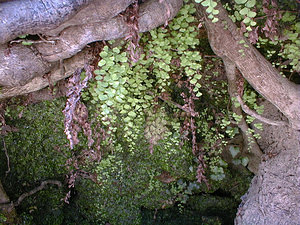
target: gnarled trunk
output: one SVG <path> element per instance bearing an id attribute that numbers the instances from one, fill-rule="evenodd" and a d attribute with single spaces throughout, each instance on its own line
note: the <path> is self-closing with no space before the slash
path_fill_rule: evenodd
<path id="1" fill-rule="evenodd" d="M 288 119 L 291 126 L 295 129 L 300 130 L 300 86 L 291 82 L 285 78 L 273 67 L 271 63 L 264 58 L 248 41 L 239 31 L 237 27 L 228 16 L 227 12 L 220 3 L 215 7 L 220 12 L 216 16 L 219 20 L 218 22 L 214 23 L 209 19 L 204 7 L 198 4 L 198 10 L 204 18 L 210 44 L 215 53 L 222 58 L 226 58 L 235 64 L 244 77 L 251 85 L 251 86 L 265 98 L 277 107 Z M 246 45 L 240 43 L 246 43 Z"/>
<path id="2" fill-rule="evenodd" d="M 238 225 L 260 225 L 262 224 L 299 225 L 300 219 L 300 156 L 299 152 L 300 146 L 300 131 L 296 131 L 287 126 L 276 126 L 263 124 L 263 131 L 256 131 L 262 135 L 258 143 L 265 152 L 259 171 L 252 181 L 251 186 L 248 191 L 242 198 L 242 202 L 239 207 L 235 222 Z M 265 112 L 268 116 L 272 115 L 272 119 L 281 120 L 285 118 L 270 102 L 265 102 L 264 105 Z"/>
<path id="3" fill-rule="evenodd" d="M 25 27 L 35 26 L 36 21 L 30 18 L 23 18 L 28 24 L 24 25 L 22 30 L 19 34 L 29 33 L 34 34 L 38 33 L 46 36 L 45 39 L 34 42 L 32 46 L 24 46 L 19 43 L 14 43 L 11 45 L 3 44 L 0 48 L 0 85 L 4 87 L 0 93 L 0 99 L 28 93 L 44 88 L 48 79 L 43 78 L 43 75 L 49 73 L 51 82 L 66 78 L 75 71 L 74 64 L 70 64 L 70 61 L 74 62 L 74 59 L 84 60 L 83 56 L 74 56 L 82 50 L 87 44 L 95 41 L 116 39 L 125 37 L 131 32 L 125 20 L 118 14 L 126 8 L 134 0 L 111 1 L 96 0 L 86 7 L 85 1 L 81 1 L 84 7 L 68 21 L 63 20 L 61 24 L 56 21 L 56 17 L 53 18 L 53 26 L 47 26 L 47 29 L 33 30 Z M 161 2 L 158 0 L 150 0 L 140 5 L 139 14 L 139 31 L 142 32 L 148 31 L 166 22 L 174 17 L 182 6 L 182 0 L 165 0 Z M 15 32 L 5 32 L 0 34 L 0 40 L 8 40 L 16 37 Z M 58 72 L 61 67 L 73 68 L 65 73 Z M 8 19 L 2 10 L 0 13 L 0 18 Z M 7 2 L 0 5 L 1 8 L 11 3 Z M 48 25 L 45 21 L 38 26 Z M 13 13 L 17 13 L 17 7 Z M 56 29 L 50 31 L 51 27 Z M 78 68 L 82 66 L 79 62 Z M 41 2 L 46 3 L 51 0 Z M 4 29 L 10 30 L 8 27 Z M 73 56 L 75 57 L 69 60 Z"/>
<path id="4" fill-rule="evenodd" d="M 247 194 L 243 196 L 243 200 L 238 210 L 235 224 L 251 224 L 255 225 L 266 224 L 299 224 L 300 219 L 299 212 L 300 207 L 299 203 L 300 189 L 299 171 L 300 167 L 299 161 L 300 137 L 300 119 L 300 87 L 284 78 L 278 72 L 240 33 L 238 29 L 228 16 L 226 10 L 219 3 L 216 8 L 219 10 L 219 14 L 215 17 L 219 18 L 219 22 L 214 23 L 208 18 L 204 7 L 198 4 L 198 11 L 204 18 L 211 47 L 216 54 L 222 58 L 226 66 L 231 65 L 232 68 L 237 67 L 244 77 L 252 86 L 257 91 L 274 105 L 268 104 L 273 110 L 264 110 L 268 112 L 267 117 L 273 116 L 277 120 L 284 120 L 284 117 L 276 110 L 275 105 L 288 119 L 291 127 L 285 126 L 273 126 L 264 124 L 264 133 L 262 134 L 262 139 L 258 141 L 259 146 L 264 151 L 263 160 Z M 232 79 L 230 72 L 228 79 Z M 244 42 L 248 45 L 239 44 Z"/>

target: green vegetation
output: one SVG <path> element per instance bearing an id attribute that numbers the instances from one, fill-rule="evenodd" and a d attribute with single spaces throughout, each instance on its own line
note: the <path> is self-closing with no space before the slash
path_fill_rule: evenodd
<path id="1" fill-rule="evenodd" d="M 2 164 L 0 168 L 4 186 L 12 200 L 16 200 L 22 193 L 27 192 L 44 180 L 53 179 L 65 182 L 67 176 L 65 188 L 49 187 L 25 199 L 17 209 L 23 224 L 104 224 L 108 221 L 112 224 L 152 224 L 153 217 L 157 217 L 156 224 L 165 224 L 164 220 L 172 221 L 175 213 L 182 213 L 177 222 L 184 218 L 194 218 L 194 222 L 206 224 L 219 224 L 232 222 L 240 197 L 246 192 L 252 176 L 246 169 L 249 159 L 238 155 L 242 150 L 228 143 L 240 133 L 234 121 L 239 121 L 242 117 L 231 112 L 228 106 L 237 102 L 228 98 L 226 79 L 221 75 L 225 72 L 219 67 L 220 59 L 203 56 L 212 52 L 207 46 L 207 40 L 202 37 L 196 27 L 199 23 L 196 18 L 194 4 L 184 4 L 176 18 L 171 21 L 167 27 L 161 27 L 141 35 L 140 45 L 143 51 L 138 62 L 134 63 L 130 61 L 126 42 L 111 48 L 115 41 L 110 41 L 101 51 L 98 66 L 94 71 L 95 76 L 81 95 L 82 103 L 88 108 L 88 118 L 84 123 L 88 123 L 90 129 L 88 134 L 81 124 L 75 128 L 79 143 L 71 150 L 64 131 L 64 122 L 63 111 L 66 99 L 62 98 L 27 106 L 10 102 L 6 112 L 6 124 L 18 130 L 6 134 L 3 138 L 10 160 L 10 165 Z M 286 24 L 287 43 L 282 51 L 278 48 L 283 42 L 275 39 L 261 38 L 256 43 L 271 61 L 276 53 L 283 59 L 290 59 L 288 76 L 298 70 L 299 46 L 299 25 L 292 14 L 285 13 L 281 22 Z M 233 20 L 247 25 L 245 33 L 250 32 L 255 25 L 254 19 L 257 13 L 253 11 L 255 0 L 237 0 L 231 5 L 233 12 L 231 16 Z M 251 108 L 261 113 L 263 109 L 258 105 L 257 100 L 260 96 L 246 84 L 242 99 Z M 212 22 L 217 22 L 216 2 L 209 0 L 199 1 L 211 14 Z M 227 146 L 232 157 L 232 161 L 224 161 L 222 153 Z M 62 201 L 70 190 L 70 195 L 67 199 L 69 206 Z M 10 166 L 11 171 L 5 176 L 6 166 Z M 252 123 L 254 118 L 246 117 L 247 123 Z M 240 165 L 241 171 L 233 170 Z M 6 157 L 2 151 L 1 160 Z M 256 128 L 261 128 L 261 124 L 256 124 Z M 94 144 L 88 145 L 92 138 Z M 4 217 L 0 217 L 0 222 L 4 221 Z M 203 216 L 196 220 L 198 214 Z"/>
<path id="2" fill-rule="evenodd" d="M 66 173 L 66 169 L 64 165 L 67 158 L 71 156 L 70 152 L 67 146 L 67 142 L 64 132 L 63 115 L 60 111 L 63 109 L 64 103 L 63 98 L 59 101 L 46 102 L 40 103 L 38 107 L 33 105 L 25 107 L 10 107 L 12 108 L 11 112 L 6 111 L 7 115 L 7 123 L 17 125 L 18 132 L 12 132 L 5 136 L 5 143 L 10 155 L 17 156 L 11 158 L 11 162 L 14 168 L 16 178 L 30 183 L 42 180 L 46 177 L 50 178 L 64 175 Z"/>

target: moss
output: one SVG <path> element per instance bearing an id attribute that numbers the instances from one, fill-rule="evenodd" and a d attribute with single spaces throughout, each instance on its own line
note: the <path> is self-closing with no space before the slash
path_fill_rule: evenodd
<path id="1" fill-rule="evenodd" d="M 167 150 L 167 142 L 162 142 L 154 149 L 153 154 L 149 154 L 148 144 L 141 145 L 142 140 L 134 153 L 124 149 L 120 146 L 114 148 L 114 154 L 109 156 L 104 159 L 95 167 L 95 171 L 98 175 L 99 185 L 87 181 L 83 181 L 78 184 L 76 188 L 80 194 L 78 196 L 78 204 L 84 212 L 83 214 L 87 214 L 91 217 L 99 218 L 102 221 L 108 221 L 114 224 L 140 224 L 141 218 L 140 208 L 145 207 L 152 209 L 164 207 L 176 200 L 179 194 L 183 191 L 178 188 L 176 182 L 171 183 L 179 177 L 194 178 L 194 176 L 190 176 L 190 172 L 189 167 L 194 164 L 192 154 L 178 147 Z M 162 180 L 161 175 L 167 172 L 170 177 L 171 181 Z"/>
<path id="2" fill-rule="evenodd" d="M 3 178 L 3 184 L 12 200 L 16 200 L 20 195 L 31 190 L 40 185 L 41 181 L 49 179 L 54 179 L 63 180 L 67 171 L 65 165 L 67 159 L 72 154 L 68 148 L 68 143 L 64 133 L 63 116 L 61 112 L 64 106 L 65 99 L 58 99 L 51 101 L 47 101 L 25 107 L 21 106 L 10 105 L 6 113 L 7 125 L 14 127 L 18 130 L 9 133 L 4 137 L 5 145 L 9 156 L 11 172 Z M 62 205 L 61 200 L 64 196 L 63 190 L 49 185 L 48 189 L 41 191 L 36 194 L 26 198 L 17 209 L 20 216 L 28 224 L 61 224 L 59 217 L 56 213 Z"/>
<path id="3" fill-rule="evenodd" d="M 67 141 L 63 132 L 64 128 L 62 111 L 64 104 L 64 100 L 61 99 L 50 102 L 44 102 L 22 108 L 11 109 L 11 116 L 7 119 L 7 124 L 16 128 L 19 131 L 9 133 L 5 138 L 6 148 L 8 149 L 12 168 L 12 173 L 19 181 L 31 183 L 47 178 L 62 176 L 66 171 L 64 166 L 66 158 L 71 155 L 67 147 L 66 148 Z"/>
<path id="4" fill-rule="evenodd" d="M 170 23 L 168 28 L 159 28 L 143 35 L 140 43 L 145 49 L 138 63 L 128 62 L 128 55 L 122 46 L 110 49 L 107 45 L 100 54 L 99 68 L 94 71 L 96 76 L 82 95 L 82 99 L 89 110 L 89 116 L 95 141 L 93 146 L 88 149 L 86 138 L 80 133 L 80 141 L 74 150 L 70 150 L 64 131 L 63 116 L 62 112 L 66 99 L 58 99 L 24 107 L 10 107 L 7 112 L 9 125 L 18 128 L 18 132 L 10 133 L 4 138 L 11 158 L 11 172 L 5 184 L 15 198 L 21 193 L 29 190 L 42 180 L 51 178 L 62 179 L 68 172 L 65 166 L 66 160 L 81 155 L 82 150 L 93 150 L 101 156 L 101 160 L 88 160 L 89 157 L 81 157 L 79 168 L 97 177 L 97 183 L 82 178 L 77 180 L 73 189 L 70 206 L 64 208 L 59 202 L 63 195 L 63 190 L 49 189 L 27 199 L 19 209 L 24 212 L 23 218 L 35 224 L 72 224 L 76 223 L 87 224 L 104 224 L 108 222 L 115 224 L 144 224 L 144 210 L 167 209 L 161 212 L 161 223 L 176 212 L 183 212 L 180 222 L 193 216 L 195 222 L 210 224 L 221 222 L 223 217 L 218 210 L 234 215 L 232 206 L 236 201 L 227 197 L 223 198 L 199 194 L 203 192 L 211 193 L 221 189 L 238 199 L 246 186 L 235 185 L 239 177 L 231 174 L 226 164 L 221 160 L 220 155 L 227 139 L 226 128 L 230 123 L 227 107 L 228 103 L 224 83 L 203 76 L 206 72 L 211 77 L 219 72 L 212 64 L 202 68 L 203 60 L 198 48 L 205 48 L 207 42 L 198 39 L 197 23 L 194 16 L 195 10 L 192 4 L 184 6 L 176 18 Z M 193 123 L 194 123 L 198 148 L 203 151 L 207 165 L 206 175 L 213 187 L 208 191 L 205 185 L 196 183 L 196 175 L 199 162 L 197 156 L 193 154 L 196 144 L 191 144 Z M 194 104 L 198 115 L 193 118 L 196 122 L 191 122 L 190 111 Z M 202 218 L 195 219 L 198 212 L 204 213 Z M 193 98 L 193 102 L 186 102 Z M 43 211 L 44 216 L 39 215 Z"/>
<path id="5" fill-rule="evenodd" d="M 63 204 L 61 200 L 63 199 L 65 195 L 64 190 L 60 189 L 57 189 L 57 187 L 49 187 L 41 191 L 37 194 L 29 197 L 18 207 L 18 212 L 22 212 L 21 215 L 23 221 L 27 219 L 27 222 L 23 224 L 33 224 L 54 225 L 59 225 L 63 224 L 63 221 L 65 217 L 63 208 Z"/>

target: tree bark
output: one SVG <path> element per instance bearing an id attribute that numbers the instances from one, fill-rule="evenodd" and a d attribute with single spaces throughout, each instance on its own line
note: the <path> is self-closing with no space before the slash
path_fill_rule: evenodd
<path id="1" fill-rule="evenodd" d="M 62 1 L 58 0 L 48 0 L 44 1 L 40 0 L 17 0 L 15 1 L 10 1 L 1 3 L 0 8 L 0 28 L 1 32 L 0 39 L 0 44 L 5 43 L 21 35 L 28 34 L 32 34 L 41 33 L 48 30 L 53 29 L 76 14 L 81 8 L 85 6 L 93 0 L 66 0 Z"/>
<path id="2" fill-rule="evenodd" d="M 43 59 L 37 52 L 33 47 L 29 47 L 20 45 L 16 45 L 9 47 L 5 45 L 0 45 L 0 85 L 5 87 L 9 87 L 20 86 L 24 85 L 30 81 L 35 77 L 43 75 L 48 72 L 54 69 L 55 63 L 50 63 Z"/>
<path id="3" fill-rule="evenodd" d="M 252 134 L 248 131 L 249 127 L 245 120 L 243 116 L 241 107 L 235 107 L 233 103 L 232 106 L 232 111 L 238 115 L 243 117 L 241 119 L 237 124 L 240 129 L 242 133 L 244 142 L 244 146 L 243 151 L 245 151 L 247 156 L 249 159 L 248 169 L 255 174 L 257 174 L 262 154 L 262 152 L 255 139 Z M 238 95 L 237 84 L 237 72 L 235 64 L 225 57 L 224 57 L 223 61 L 225 66 L 226 74 L 228 82 L 228 89 L 229 95 L 231 99 L 237 96 Z M 250 149 L 250 151 L 247 150 Z"/>
<path id="4" fill-rule="evenodd" d="M 58 26 L 57 28 L 49 30 L 44 33 L 43 34 L 47 36 L 59 36 L 60 33 L 65 29 L 72 26 L 83 25 L 107 21 L 116 16 L 120 13 L 126 10 L 127 7 L 135 1 L 133 0 L 95 0 L 78 12 L 75 16 L 63 23 Z"/>
<path id="5" fill-rule="evenodd" d="M 263 149 L 265 153 L 257 175 L 252 180 L 251 186 L 246 194 L 242 198 L 242 202 L 239 207 L 235 221 L 235 225 L 259 225 L 266 224 L 295 225 L 299 225 L 300 217 L 299 211 L 300 209 L 300 157 L 299 153 L 300 145 L 300 131 L 294 130 L 287 126 L 274 126 L 263 123 L 263 131 L 256 130 L 262 136 L 258 141 L 259 146 Z M 264 114 L 278 121 L 286 118 L 269 102 L 264 102 Z"/>
<path id="6" fill-rule="evenodd" d="M 288 119 L 291 126 L 295 129 L 300 130 L 300 86 L 291 82 L 285 78 L 273 67 L 271 63 L 266 60 L 248 41 L 240 32 L 236 25 L 232 21 L 229 17 L 226 10 L 225 10 L 220 2 L 215 8 L 220 11 L 216 16 L 219 20 L 218 22 L 214 23 L 209 19 L 204 7 L 199 4 L 197 6 L 198 11 L 204 19 L 210 44 L 215 54 L 222 58 L 227 57 L 230 61 L 234 62 L 236 66 L 250 85 L 266 99 L 276 106 Z M 241 44 L 241 41 L 247 44 L 248 45 Z"/>
<path id="7" fill-rule="evenodd" d="M 68 58 L 77 53 L 85 46 L 89 43 L 101 40 L 112 40 L 121 38 L 126 36 L 129 34 L 130 30 L 125 21 L 121 16 L 117 16 L 108 20 L 99 22 L 91 23 L 70 27 L 61 32 L 59 36 L 54 38 L 56 40 L 55 44 L 47 43 L 42 43 L 35 45 L 38 51 L 47 61 L 52 62 Z M 148 1 L 140 6 L 139 15 L 139 32 L 145 32 L 153 29 L 164 23 L 175 16 L 180 8 L 181 8 L 182 2 L 177 0 L 164 0 L 167 4 L 167 5 L 160 3 L 159 0 L 151 0 L 153 1 Z M 170 9 L 170 18 L 166 18 L 165 16 Z"/>
<path id="8" fill-rule="evenodd" d="M 86 7 L 71 19 L 71 22 L 66 22 L 57 28 L 54 33 L 60 32 L 59 36 L 51 37 L 43 42 L 35 43 L 31 46 L 25 46 L 15 43 L 10 46 L 5 45 L 0 46 L 0 85 L 5 87 L 0 91 L 0 99 L 28 93 L 43 88 L 47 82 L 42 76 L 51 71 L 51 80 L 55 81 L 65 78 L 71 74 L 76 70 L 70 70 L 67 74 L 59 75 L 58 70 L 59 62 L 63 60 L 71 57 L 81 51 L 87 44 L 95 41 L 116 39 L 125 37 L 130 31 L 124 19 L 120 16 L 115 16 L 121 10 L 131 1 L 122 0 L 124 4 L 120 7 L 111 6 L 111 1 L 104 1 L 110 5 L 93 4 L 94 8 L 90 14 L 91 6 Z M 173 18 L 182 6 L 182 0 L 166 0 L 162 3 L 158 0 L 150 0 L 140 6 L 139 19 L 139 28 L 141 33 L 152 29 L 160 25 Z M 112 11 L 99 17 L 96 12 L 101 12 L 109 6 L 118 10 Z M 89 21 L 85 20 L 81 21 L 83 16 L 89 17 Z M 68 65 L 68 60 L 65 60 L 64 65 Z M 112 19 L 106 17 L 114 16 Z M 47 31 L 43 34 L 47 35 Z"/>
<path id="9" fill-rule="evenodd" d="M 73 74 L 76 69 L 83 67 L 85 63 L 91 62 L 94 57 L 88 47 L 84 49 L 84 50 L 72 57 L 63 61 L 62 64 L 56 63 L 51 71 L 45 76 L 37 76 L 32 79 L 27 83 L 23 85 L 16 85 L 12 87 L 3 87 L 0 92 L 0 99 L 2 99 L 20 95 L 22 95 L 37 91 L 46 87 L 52 84 L 53 86 L 57 82 L 68 77 Z M 35 68 L 32 69 L 35 70 Z M 45 73 L 40 73 L 43 74 Z"/>
<path id="10" fill-rule="evenodd" d="M 299 192 L 300 188 L 299 177 L 299 161 L 300 135 L 299 131 L 300 127 L 300 92 L 299 85 L 294 84 L 282 77 L 279 73 L 244 37 L 229 17 L 225 10 L 219 2 L 217 6 L 219 13 L 216 17 L 220 20 L 213 24 L 207 14 L 204 7 L 200 5 L 197 6 L 199 12 L 204 19 L 211 47 L 216 54 L 222 58 L 229 71 L 236 66 L 242 74 L 245 79 L 264 97 L 279 110 L 288 118 L 290 126 L 271 126 L 264 123 L 264 129 L 261 140 L 258 140 L 258 144 L 264 151 L 263 160 L 247 194 L 242 197 L 242 202 L 240 206 L 235 220 L 235 224 L 247 225 L 250 224 L 256 225 L 265 224 L 299 224 Z M 279 114 L 279 111 L 275 112 L 268 110 L 268 117 Z M 284 120 L 284 116 L 274 116 L 276 121 Z M 240 41 L 246 43 L 248 47 L 241 43 Z M 234 62 L 234 66 L 230 63 Z"/>

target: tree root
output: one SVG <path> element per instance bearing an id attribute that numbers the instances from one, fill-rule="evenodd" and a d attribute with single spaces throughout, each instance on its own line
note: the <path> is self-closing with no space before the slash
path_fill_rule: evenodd
<path id="1" fill-rule="evenodd" d="M 247 145 L 250 150 L 250 153 L 247 153 L 249 160 L 248 169 L 255 174 L 257 174 L 262 154 L 263 154 L 255 139 L 251 133 L 249 133 L 249 127 L 244 118 L 242 114 L 242 110 L 241 107 L 235 107 L 233 103 L 232 106 L 232 111 L 237 114 L 237 115 L 242 116 L 240 121 L 236 124 L 240 129 L 242 132 L 243 137 L 244 141 L 244 149 L 247 149 Z M 238 90 L 237 85 L 238 81 L 237 74 L 237 70 L 235 64 L 225 57 L 223 57 L 223 61 L 225 66 L 226 74 L 228 81 L 228 91 L 231 98 L 238 96 Z"/>
<path id="2" fill-rule="evenodd" d="M 43 75 L 56 70 L 56 65 L 60 60 L 68 59 L 77 54 L 88 44 L 96 41 L 105 40 L 112 40 L 125 37 L 131 32 L 123 17 L 109 14 L 110 18 L 102 18 L 99 21 L 99 15 L 93 11 L 103 12 L 103 4 L 98 4 L 97 9 L 93 9 L 92 15 L 96 18 L 90 18 L 91 14 L 86 9 L 81 12 L 81 18 L 86 15 L 90 20 L 83 19 L 79 21 L 72 21 L 72 23 L 64 25 L 58 36 L 50 36 L 45 32 L 41 34 L 46 35 L 41 43 L 34 43 L 30 46 L 25 46 L 17 43 L 7 46 L 4 44 L 0 46 L 0 63 L 2 66 L 0 69 L 0 85 L 11 89 L 10 94 L 5 94 L 1 91 L 0 99 L 25 93 L 17 90 L 15 86 L 27 85 L 27 93 L 38 90 L 45 85 L 36 85 L 32 80 L 38 77 L 38 84 Z M 162 3 L 158 0 L 150 0 L 140 5 L 139 16 L 139 32 L 145 32 L 155 28 L 165 23 L 166 19 L 164 15 L 169 14 L 171 20 L 177 13 L 182 5 L 183 0 L 166 0 Z M 69 75 L 73 73 L 77 69 L 74 69 Z M 108 0 L 105 4 L 111 4 Z M 55 41 L 54 45 L 51 41 Z M 81 68 L 80 64 L 77 68 Z M 26 88 L 22 87 L 23 91 Z M 8 93 L 8 90 L 3 91 Z M 65 77 L 59 77 L 62 79 Z"/>
<path id="3" fill-rule="evenodd" d="M 241 106 L 242 110 L 247 114 L 265 123 L 270 125 L 281 126 L 288 126 L 289 124 L 287 122 L 283 121 L 278 121 L 270 119 L 267 118 L 260 115 L 256 112 L 252 110 L 243 102 L 242 98 L 238 95 L 235 96 L 237 100 Z"/>
<path id="4" fill-rule="evenodd" d="M 11 206 L 15 207 L 21 204 L 21 203 L 25 198 L 30 196 L 44 189 L 45 189 L 48 184 L 53 184 L 59 186 L 57 187 L 62 187 L 62 183 L 60 181 L 54 180 L 48 180 L 41 182 L 41 185 L 37 187 L 26 193 L 24 193 L 16 200 L 18 201 L 7 203 L 0 203 L 0 208 L 11 207 Z"/>

